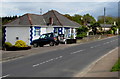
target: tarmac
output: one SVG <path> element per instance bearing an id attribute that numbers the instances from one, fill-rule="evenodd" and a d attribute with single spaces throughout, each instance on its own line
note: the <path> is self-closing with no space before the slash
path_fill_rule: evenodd
<path id="1" fill-rule="evenodd" d="M 86 70 L 88 71 L 85 71 L 84 76 L 82 73 L 82 76 L 79 74 L 78 73 L 76 77 L 119 77 L 120 72 L 119 74 L 119 72 L 110 72 L 110 70 L 111 70 L 113 66 L 116 62 L 118 59 L 118 52 L 119 48 L 117 48 L 111 51 L 106 55 L 104 56 L 100 59 L 98 59 L 100 60 L 96 62 L 90 67 L 88 67 L 90 68 Z M 2 60 L 6 60 L 5 61 L 21 57 L 26 56 L 30 55 L 29 54 L 31 55 L 36 53 L 36 54 L 40 51 L 43 53 L 48 51 L 50 51 L 48 50 L 52 48 L 51 52 L 53 50 L 65 49 L 64 48 L 75 45 L 77 44 L 73 44 L 71 45 L 61 45 L 57 47 L 55 46 L 56 47 L 46 47 L 48 46 L 44 47 L 40 48 L 41 47 L 37 48 L 33 48 L 29 50 L 17 51 L 1 51 L 2 53 Z M 90 42 L 91 41 L 87 39 L 89 38 L 90 40 L 90 37 L 85 38 L 83 40 L 85 41 L 81 42 L 82 40 L 79 41 L 78 44 L 86 42 Z M 92 37 L 92 39 L 100 39 L 103 37 L 98 36 L 96 37 Z M 35 53 L 32 53 L 33 50 Z M 105 36 L 102 38 L 106 38 Z M 47 50 L 45 49 L 47 48 Z"/>
<path id="2" fill-rule="evenodd" d="M 119 76 L 120 72 L 113 72 L 109 71 L 111 70 L 113 66 L 116 62 L 118 59 L 118 52 L 120 51 L 118 51 L 120 47 L 115 49 L 114 49 L 108 53 L 108 54 L 104 56 L 92 66 L 86 74 L 83 74 L 85 75 L 81 77 L 119 77 L 120 75 Z"/>

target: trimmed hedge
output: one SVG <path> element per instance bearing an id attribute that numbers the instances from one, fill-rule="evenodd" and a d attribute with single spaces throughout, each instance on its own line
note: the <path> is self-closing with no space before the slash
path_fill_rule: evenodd
<path id="1" fill-rule="evenodd" d="M 10 51 L 23 50 L 27 50 L 32 48 L 30 46 L 26 47 L 17 47 L 13 46 L 11 47 L 6 47 L 6 51 Z"/>
<path id="2" fill-rule="evenodd" d="M 19 41 L 16 41 L 15 45 L 13 45 L 9 42 L 5 42 L 4 47 L 3 49 L 7 51 L 11 51 L 22 50 L 26 50 L 31 49 L 31 46 L 27 46 L 25 42 L 21 40 L 17 40 Z"/>

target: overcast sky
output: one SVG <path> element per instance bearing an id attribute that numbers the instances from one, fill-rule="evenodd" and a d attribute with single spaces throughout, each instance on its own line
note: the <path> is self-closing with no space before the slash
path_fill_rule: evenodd
<path id="1" fill-rule="evenodd" d="M 42 12 L 44 13 L 48 11 L 49 10 L 56 10 L 61 13 L 64 14 L 68 14 L 72 15 L 77 14 L 83 15 L 88 13 L 93 16 L 97 19 L 97 17 L 103 15 L 103 10 L 105 6 L 106 8 L 106 15 L 114 16 L 118 16 L 118 1 L 120 0 L 84 0 L 84 3 L 83 0 L 68 0 L 70 1 L 66 0 L 65 1 L 63 0 L 58 0 L 60 1 L 54 0 L 26 0 L 4 0 L 1 2 L 2 6 L 0 6 L 0 9 L 2 9 L 0 13 L 0 16 L 9 16 L 18 15 L 22 15 L 26 13 L 29 13 L 40 14 L 40 8 L 42 8 Z"/>

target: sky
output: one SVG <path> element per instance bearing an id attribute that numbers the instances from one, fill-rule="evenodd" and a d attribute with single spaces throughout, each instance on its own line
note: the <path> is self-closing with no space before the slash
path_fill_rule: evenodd
<path id="1" fill-rule="evenodd" d="M 16 15 L 20 16 L 26 13 L 29 13 L 40 14 L 40 8 L 42 9 L 42 13 L 45 13 L 50 10 L 55 10 L 61 13 L 62 14 L 68 14 L 73 15 L 75 14 L 84 15 L 88 13 L 97 19 L 97 17 L 103 15 L 104 13 L 103 11 L 105 6 L 106 10 L 106 15 L 113 16 L 118 16 L 118 1 L 120 0 L 84 0 L 84 3 L 83 0 L 4 0 L 1 2 L 0 3 L 3 6 L 0 6 L 0 16 L 12 16 Z"/>

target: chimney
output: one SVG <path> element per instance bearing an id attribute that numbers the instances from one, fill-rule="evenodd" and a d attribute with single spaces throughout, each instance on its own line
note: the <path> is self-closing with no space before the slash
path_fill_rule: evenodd
<path id="1" fill-rule="evenodd" d="M 49 19 L 49 25 L 53 25 L 53 18 L 51 16 Z"/>

